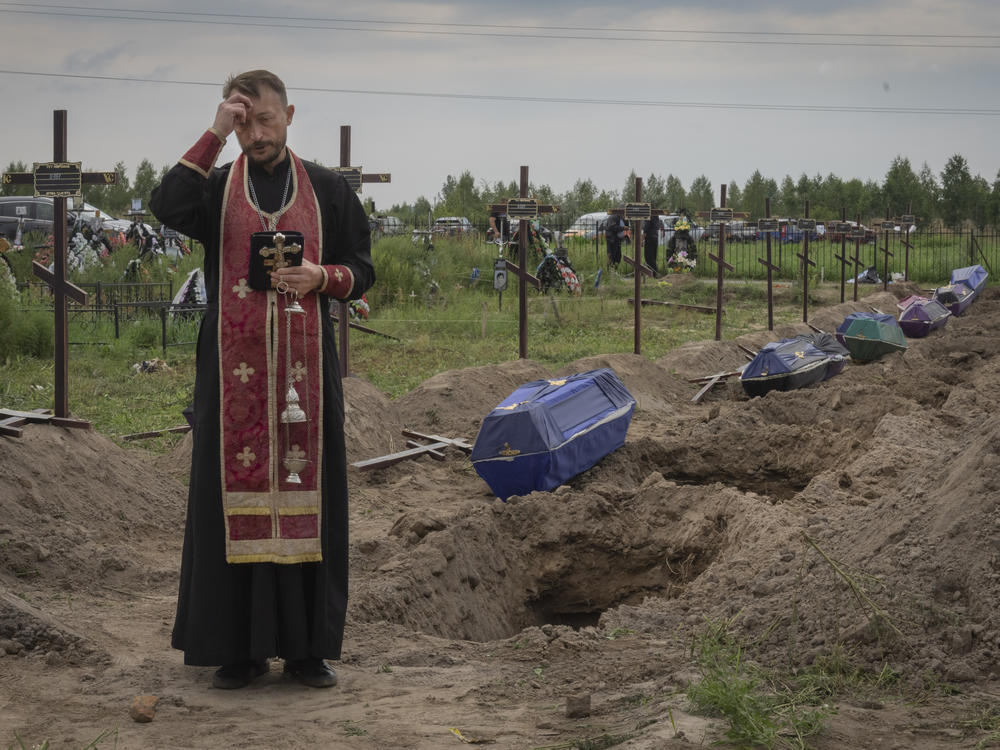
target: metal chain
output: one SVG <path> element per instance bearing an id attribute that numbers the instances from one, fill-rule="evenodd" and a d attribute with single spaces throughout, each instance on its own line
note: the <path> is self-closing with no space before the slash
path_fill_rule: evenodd
<path id="1" fill-rule="evenodd" d="M 269 226 L 265 221 L 255 189 L 253 179 L 248 170 L 248 179 L 251 196 L 264 231 L 271 231 L 274 227 Z M 282 196 L 281 203 L 274 213 L 279 212 L 286 204 L 290 187 L 292 166 L 291 161 L 289 161 L 289 165 L 286 174 L 286 179 Z"/>

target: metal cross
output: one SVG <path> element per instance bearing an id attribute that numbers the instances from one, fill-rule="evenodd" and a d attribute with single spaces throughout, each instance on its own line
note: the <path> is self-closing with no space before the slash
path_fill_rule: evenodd
<path id="1" fill-rule="evenodd" d="M 286 246 L 285 245 L 286 236 L 279 232 L 274 235 L 274 247 L 264 247 L 259 250 L 260 255 L 264 257 L 263 265 L 273 271 L 293 265 L 287 256 L 302 253 L 302 246 L 296 243 Z"/>

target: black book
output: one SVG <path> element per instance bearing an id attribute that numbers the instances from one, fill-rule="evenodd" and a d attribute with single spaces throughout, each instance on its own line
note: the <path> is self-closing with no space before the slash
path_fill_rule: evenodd
<path id="1" fill-rule="evenodd" d="M 301 232 L 284 230 L 280 232 L 257 232 L 252 234 L 250 239 L 249 284 L 252 289 L 262 291 L 274 289 L 269 272 L 285 267 L 302 265 L 304 238 Z"/>

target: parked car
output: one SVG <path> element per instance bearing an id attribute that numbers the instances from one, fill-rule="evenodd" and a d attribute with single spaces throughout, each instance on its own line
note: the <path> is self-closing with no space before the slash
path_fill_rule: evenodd
<path id="1" fill-rule="evenodd" d="M 370 217 L 370 222 L 373 234 L 377 236 L 391 236 L 406 233 L 406 228 L 402 220 L 394 216 L 380 215 L 374 215 Z"/>
<path id="2" fill-rule="evenodd" d="M 607 212 L 593 212 L 584 214 L 577 218 L 569 228 L 563 233 L 563 237 L 568 239 L 573 238 L 593 239 L 597 233 L 603 234 L 606 222 L 610 214 Z"/>
<path id="3" fill-rule="evenodd" d="M 33 232 L 53 233 L 54 205 L 52 198 L 38 198 L 31 196 L 0 196 L 0 234 L 12 243 L 15 239 L 20 225 L 22 235 Z M 72 220 L 68 219 L 68 225 L 72 225 Z"/>
<path id="4" fill-rule="evenodd" d="M 55 211 L 53 198 L 47 197 L 20 196 L 0 196 L 0 235 L 13 242 L 20 221 L 22 234 L 34 231 L 52 233 Z M 127 233 L 132 223 L 128 220 L 115 218 L 107 212 L 84 201 L 79 209 L 67 207 L 67 228 L 71 229 L 79 220 L 92 225 L 95 217 L 100 214 L 105 230 Z M 148 231 L 153 232 L 152 226 L 146 224 Z"/>
<path id="5" fill-rule="evenodd" d="M 440 217 L 435 220 L 432 226 L 432 232 L 437 235 L 452 236 L 470 234 L 474 232 L 474 228 L 468 218 L 464 217 Z"/>
<path id="6" fill-rule="evenodd" d="M 875 243 L 875 233 L 863 224 L 859 226 L 864 232 L 863 243 Z M 826 235 L 831 242 L 840 242 L 844 237 L 843 233 L 832 229 Z M 850 226 L 852 231 L 859 227 L 858 223 L 854 221 L 845 222 Z M 847 236 L 848 241 L 852 241 L 849 233 Z"/>

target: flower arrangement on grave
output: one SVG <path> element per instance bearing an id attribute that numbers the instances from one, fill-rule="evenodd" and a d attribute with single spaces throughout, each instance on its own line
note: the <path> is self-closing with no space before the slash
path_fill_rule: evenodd
<path id="1" fill-rule="evenodd" d="M 348 304 L 348 309 L 351 319 L 356 321 L 363 320 L 367 321 L 369 317 L 370 309 L 366 296 L 362 295 L 361 299 L 351 300 Z"/>
<path id="2" fill-rule="evenodd" d="M 667 261 L 667 265 L 670 271 L 674 273 L 687 273 L 693 270 L 696 265 L 696 260 L 688 255 L 687 250 L 678 250 L 671 255 Z"/>

